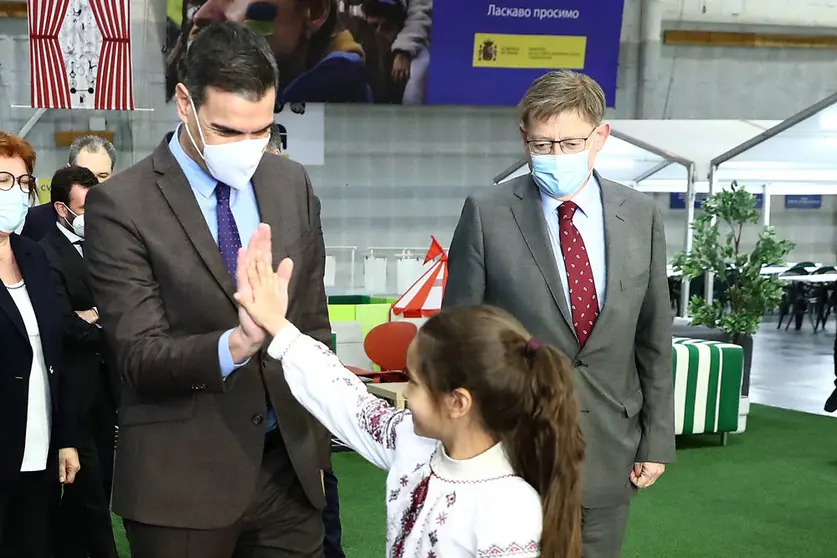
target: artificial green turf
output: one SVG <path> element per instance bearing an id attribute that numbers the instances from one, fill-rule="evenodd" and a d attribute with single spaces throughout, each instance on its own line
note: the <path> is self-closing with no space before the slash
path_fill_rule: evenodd
<path id="1" fill-rule="evenodd" d="M 678 460 L 652 488 L 642 493 L 634 500 L 623 557 L 628 558 L 762 558 L 766 557 L 829 558 L 837 555 L 837 447 L 837 419 L 753 405 L 750 413 L 747 433 L 729 437 L 728 447 L 719 447 L 718 436 L 685 437 L 678 440 Z M 384 473 L 363 461 L 357 454 L 341 453 L 334 456 L 334 467 L 340 483 L 340 496 L 345 550 L 348 558 L 375 558 L 384 556 Z M 129 557 L 120 524 L 117 527 L 122 558 Z"/>

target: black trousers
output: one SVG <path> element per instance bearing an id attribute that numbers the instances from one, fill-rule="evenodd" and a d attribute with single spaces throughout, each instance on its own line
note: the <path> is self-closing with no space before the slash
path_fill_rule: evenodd
<path id="1" fill-rule="evenodd" d="M 50 542 L 51 522 L 60 488 L 57 477 L 57 463 L 45 471 L 21 473 L 17 482 L 0 495 L 0 558 L 50 558 L 51 554 Z"/>
<path id="2" fill-rule="evenodd" d="M 326 505 L 323 511 L 323 521 L 325 532 L 324 542 L 323 545 L 325 558 L 346 558 L 342 547 L 342 530 L 340 518 L 340 514 L 338 488 L 338 480 L 332 469 L 324 469 L 323 474 Z"/>
<path id="3" fill-rule="evenodd" d="M 80 420 L 80 442 L 78 450 L 81 468 L 73 485 L 65 485 L 59 508 L 54 546 L 56 558 L 118 558 L 112 527 L 110 511 L 110 502 L 113 468 L 116 415 L 113 403 L 102 397 Z"/>
<path id="4" fill-rule="evenodd" d="M 252 502 L 241 519 L 229 527 L 209 530 L 184 529 L 143 524 L 125 519 L 124 523 L 133 558 L 323 558 L 324 533 L 322 513 L 311 505 L 296 477 L 280 435 L 276 433 L 268 433 L 261 470 Z"/>

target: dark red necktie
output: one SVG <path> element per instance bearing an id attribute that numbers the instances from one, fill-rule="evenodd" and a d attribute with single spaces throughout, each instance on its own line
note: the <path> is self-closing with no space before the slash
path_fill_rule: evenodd
<path id="1" fill-rule="evenodd" d="M 564 262 L 566 268 L 573 322 L 580 347 L 584 346 L 592 331 L 599 314 L 599 306 L 596 288 L 588 254 L 582 237 L 573 222 L 573 218 L 579 206 L 570 201 L 565 201 L 558 207 L 560 242 Z"/>

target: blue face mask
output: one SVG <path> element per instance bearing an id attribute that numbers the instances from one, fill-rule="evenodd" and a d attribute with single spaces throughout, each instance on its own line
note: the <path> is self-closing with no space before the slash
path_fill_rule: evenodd
<path id="1" fill-rule="evenodd" d="M 0 232 L 10 234 L 18 231 L 25 219 L 29 208 L 28 203 L 28 195 L 21 190 L 16 184 L 9 190 L 0 190 Z"/>
<path id="2" fill-rule="evenodd" d="M 591 174 L 588 164 L 589 149 L 579 153 L 558 155 L 552 154 L 545 155 L 531 154 L 532 166 L 531 174 L 541 191 L 554 198 L 564 198 L 573 194 L 581 187 Z"/>

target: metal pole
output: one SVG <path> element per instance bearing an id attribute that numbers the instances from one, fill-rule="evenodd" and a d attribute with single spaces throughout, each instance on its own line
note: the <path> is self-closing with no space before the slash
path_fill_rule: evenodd
<path id="1" fill-rule="evenodd" d="M 763 185 L 763 193 L 762 222 L 764 227 L 770 226 L 771 199 L 769 187 L 768 185 Z"/>
<path id="2" fill-rule="evenodd" d="M 694 162 L 687 167 L 687 189 L 686 198 L 687 220 L 685 234 L 684 250 L 687 254 L 691 252 L 693 243 L 693 237 L 692 224 L 694 220 L 696 195 L 695 189 L 696 177 L 697 173 Z M 690 289 L 690 282 L 681 277 L 681 301 L 680 305 L 681 313 L 681 317 L 688 317 L 689 313 Z"/>
<path id="3" fill-rule="evenodd" d="M 36 109 L 36 111 L 23 126 L 17 135 L 22 139 L 24 139 L 35 125 L 41 118 L 45 114 L 47 109 L 43 108 Z"/>
<path id="4" fill-rule="evenodd" d="M 705 281 L 705 292 L 704 297 L 707 304 L 712 304 L 714 296 L 714 271 L 710 270 L 706 272 Z M 717 170 L 718 166 L 715 164 L 711 164 L 709 171 L 709 195 L 710 197 L 715 193 L 717 178 Z M 715 220 L 713 217 L 711 224 L 715 224 Z"/>

